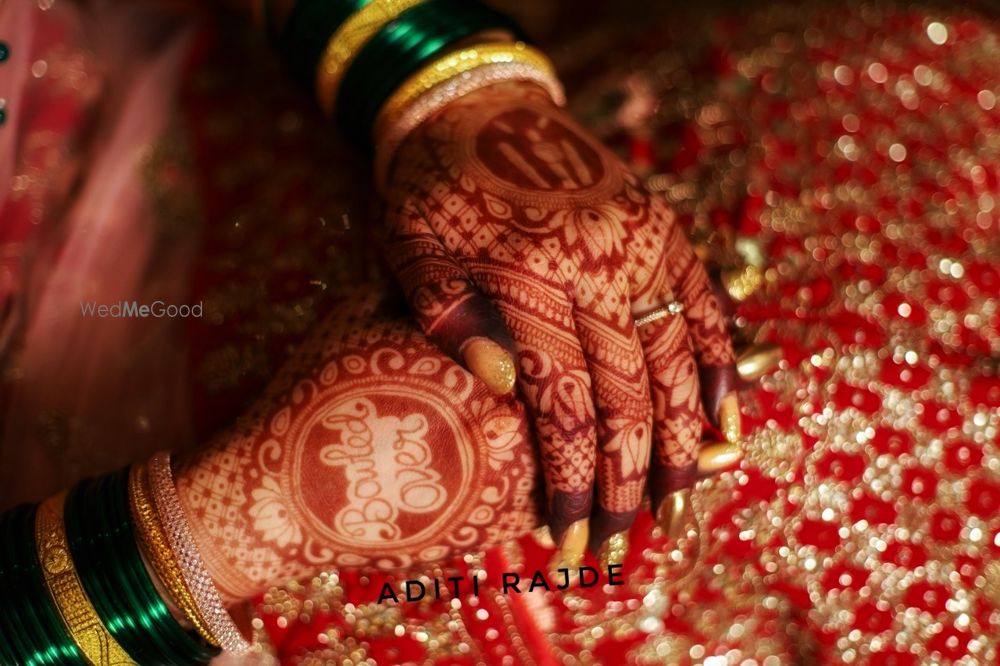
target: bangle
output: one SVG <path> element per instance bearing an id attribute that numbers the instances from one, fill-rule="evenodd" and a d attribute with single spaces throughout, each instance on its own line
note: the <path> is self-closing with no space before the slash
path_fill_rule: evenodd
<path id="1" fill-rule="evenodd" d="M 219 654 L 220 650 L 201 641 L 196 634 L 185 629 L 173 615 L 156 586 L 148 569 L 142 559 L 129 508 L 128 467 L 119 472 L 101 479 L 93 491 L 99 502 L 98 516 L 102 518 L 102 529 L 114 538 L 104 540 L 104 561 L 112 561 L 116 558 L 122 561 L 119 589 L 126 591 L 133 608 L 147 609 L 147 615 L 137 615 L 140 620 L 148 621 L 145 634 L 159 644 L 166 663 L 179 664 L 205 664 Z"/>
<path id="2" fill-rule="evenodd" d="M 84 589 L 71 558 L 63 516 L 66 493 L 64 492 L 43 502 L 37 511 L 36 524 L 36 541 L 38 557 L 46 586 L 68 632 L 87 660 L 94 664 L 133 664 L 133 660 L 116 641 L 102 622 Z"/>
<path id="3" fill-rule="evenodd" d="M 104 510 L 93 499 L 95 487 L 103 484 L 103 479 L 85 480 L 70 490 L 65 500 L 63 512 L 69 551 L 83 588 L 103 623 L 117 642 L 139 663 L 162 658 L 161 651 L 153 642 L 156 637 L 146 636 L 141 617 L 142 607 L 137 607 L 136 603 L 125 600 L 125 583 L 119 580 L 119 570 L 123 565 L 123 560 L 117 557 L 107 561 L 102 551 L 103 544 L 109 537 L 105 528 L 97 523 L 104 518 L 98 514 Z"/>
<path id="4" fill-rule="evenodd" d="M 518 63 L 549 74 L 554 79 L 555 73 L 552 64 L 544 54 L 522 42 L 514 43 L 489 43 L 476 45 L 443 55 L 424 67 L 399 86 L 382 107 L 376 121 L 376 128 L 388 121 L 389 123 L 417 98 L 442 83 L 471 70 L 487 65 L 503 63 Z"/>
<path id="5" fill-rule="evenodd" d="M 76 644 L 69 635 L 47 592 L 37 554 L 35 531 L 37 505 L 23 505 L 6 512 L 0 519 L 0 536 L 5 548 L 0 554 L 0 588 L 19 602 L 7 605 L 0 619 L 0 658 L 4 663 L 75 664 L 82 666 L 87 663 Z"/>
<path id="6" fill-rule="evenodd" d="M 17 507 L 8 510 L 0 515 L 0 548 L 0 582 L 0 589 L 11 590 L 11 598 L 18 598 L 18 591 L 15 586 L 21 578 L 16 569 L 19 563 L 16 557 L 12 557 L 6 550 L 10 548 L 16 543 L 17 535 L 11 536 L 10 526 L 23 507 Z M 22 634 L 15 625 L 15 619 L 18 614 L 18 605 L 13 605 L 6 612 L 0 615 L 0 659 L 0 663 L 16 663 L 24 658 L 14 641 Z"/>
<path id="7" fill-rule="evenodd" d="M 297 0 L 292 8 L 276 41 L 280 52 L 294 77 L 304 85 L 311 88 L 316 82 L 317 64 L 328 43 L 330 36 L 355 12 L 364 6 L 370 0 Z"/>
<path id="8" fill-rule="evenodd" d="M 79 484 L 67 496 L 65 512 L 66 530 L 71 553 L 84 588 L 103 622 L 118 642 L 139 664 L 204 664 L 219 653 L 218 649 L 200 642 L 196 635 L 185 630 L 173 616 L 156 588 L 140 554 L 129 510 L 128 470 L 124 469 L 114 474 Z"/>
<path id="9" fill-rule="evenodd" d="M 471 35 L 498 28 L 517 33 L 517 28 L 506 17 L 477 3 L 466 0 L 428 0 L 404 11 L 395 19 L 382 28 L 357 54 L 342 81 L 339 96 L 345 102 L 337 105 L 336 113 L 338 121 L 350 137 L 359 142 L 368 143 L 373 140 L 373 127 L 377 113 L 391 93 L 411 75 L 449 46 Z"/>
<path id="10" fill-rule="evenodd" d="M 15 541 L 14 546 L 18 552 L 16 559 L 21 563 L 15 575 L 21 578 L 21 587 L 24 607 L 31 617 L 27 622 L 33 622 L 42 629 L 42 647 L 38 653 L 43 663 L 58 663 L 85 664 L 86 660 L 77 645 L 70 636 L 46 589 L 41 565 L 38 558 L 36 534 L 37 504 L 22 513 L 20 524 L 14 524 Z"/>
<path id="11" fill-rule="evenodd" d="M 177 560 L 184 579 L 209 630 L 225 651 L 236 654 L 243 654 L 251 648 L 250 643 L 244 638 L 226 609 L 200 555 L 173 481 L 169 453 L 158 453 L 151 458 L 147 467 L 151 493 L 167 540 Z"/>
<path id="12" fill-rule="evenodd" d="M 37 556 L 30 554 L 26 558 L 21 547 L 24 537 L 30 538 L 30 543 L 35 544 L 33 521 L 38 505 L 23 505 L 7 511 L 0 522 L 0 543 L 3 547 L 0 559 L 0 586 L 11 599 L 23 600 L 23 604 L 11 604 L 0 617 L 0 636 L 3 640 L 0 650 L 5 663 L 25 663 L 37 658 L 44 649 L 42 631 L 29 606 L 35 600 L 26 595 L 22 586 L 24 579 L 22 569 L 29 561 L 37 561 Z M 30 532 L 25 530 L 26 523 L 30 528 Z M 48 597 L 47 593 L 43 591 L 43 596 Z"/>
<path id="13" fill-rule="evenodd" d="M 472 92 L 503 81 L 530 81 L 544 88 L 556 104 L 562 105 L 565 101 L 564 93 L 550 63 L 542 54 L 519 43 L 514 45 L 489 45 L 467 49 L 444 57 L 431 64 L 412 77 L 397 90 L 382 109 L 376 122 L 376 138 L 375 165 L 376 181 L 380 189 L 385 190 L 390 163 L 397 149 L 407 135 L 432 115 L 452 102 Z"/>
<path id="14" fill-rule="evenodd" d="M 179 564 L 168 544 L 149 494 L 147 472 L 142 465 L 134 465 L 130 473 L 129 486 L 132 515 L 135 522 L 140 546 L 161 582 L 164 586 L 175 604 L 183 613 L 206 642 L 215 647 L 220 646 L 207 627 L 194 599 L 183 578 Z"/>
<path id="15" fill-rule="evenodd" d="M 378 31 L 404 11 L 426 0 L 372 0 L 347 18 L 337 29 L 330 38 L 317 66 L 315 87 L 318 101 L 321 107 L 328 115 L 332 115 L 339 87 L 345 73 L 358 52 L 365 46 Z"/>

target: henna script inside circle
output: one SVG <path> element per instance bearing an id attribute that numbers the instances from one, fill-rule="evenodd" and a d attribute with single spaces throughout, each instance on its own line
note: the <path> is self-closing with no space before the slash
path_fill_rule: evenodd
<path id="1" fill-rule="evenodd" d="M 377 395 L 364 391 L 349 392 L 302 415 L 295 427 L 298 444 L 288 477 L 299 481 L 289 489 L 294 510 L 316 531 L 332 541 L 360 546 L 398 547 L 417 544 L 428 534 L 438 533 L 465 506 L 476 461 L 460 434 L 469 431 L 445 400 L 436 401 L 424 391 L 414 391 L 402 386 L 390 391 L 383 387 Z M 331 496 L 332 488 L 341 489 L 338 497 Z"/>

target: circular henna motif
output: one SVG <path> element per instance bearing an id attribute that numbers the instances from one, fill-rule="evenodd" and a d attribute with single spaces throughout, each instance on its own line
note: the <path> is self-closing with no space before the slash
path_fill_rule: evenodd
<path id="1" fill-rule="evenodd" d="M 468 490 L 481 462 L 477 457 L 487 450 L 484 442 L 467 443 L 470 433 L 479 432 L 455 409 L 456 401 L 425 377 L 398 376 L 398 385 L 390 388 L 386 376 L 340 382 L 330 396 L 316 396 L 309 408 L 296 416 L 289 428 L 289 439 L 299 443 L 282 463 L 285 469 L 280 478 L 297 480 L 281 489 L 297 522 L 330 542 L 356 550 L 368 547 L 384 550 L 387 543 L 405 552 L 419 548 L 428 535 L 439 535 L 467 517 L 476 498 Z"/>
<path id="2" fill-rule="evenodd" d="M 568 208 L 606 202 L 623 187 L 621 172 L 611 161 L 605 149 L 593 141 L 584 130 L 563 114 L 545 104 L 526 104 L 522 99 L 515 108 L 497 109 L 494 113 L 469 114 L 456 129 L 458 144 L 463 152 L 463 169 L 486 191 L 510 203 L 547 210 Z"/>

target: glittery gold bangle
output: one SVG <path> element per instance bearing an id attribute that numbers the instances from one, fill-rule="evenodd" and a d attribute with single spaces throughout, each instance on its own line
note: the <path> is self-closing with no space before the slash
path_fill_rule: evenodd
<path id="1" fill-rule="evenodd" d="M 132 665 L 136 663 L 114 639 L 102 622 L 87 595 L 77 574 L 70 554 L 63 516 L 66 493 L 64 492 L 43 502 L 38 510 L 35 524 L 38 555 L 46 586 L 61 617 L 70 635 L 89 663 L 103 666 Z"/>
<path id="2" fill-rule="evenodd" d="M 376 128 L 383 122 L 383 118 L 390 119 L 398 115 L 417 98 L 444 82 L 470 71 L 486 65 L 512 63 L 522 64 L 547 73 L 554 79 L 555 75 L 554 67 L 549 60 L 542 52 L 522 42 L 513 43 L 488 43 L 480 44 L 448 53 L 436 59 L 406 80 L 388 99 L 380 110 L 376 124 Z M 561 104 L 563 100 L 560 99 L 556 102 Z"/>
<path id="3" fill-rule="evenodd" d="M 169 453 L 161 452 L 150 458 L 147 469 L 150 490 L 163 532 L 180 568 L 183 578 L 210 633 L 224 650 L 233 654 L 243 654 L 252 647 L 242 635 L 225 606 L 197 548 L 187 517 L 178 497 L 171 470 Z"/>
<path id="4" fill-rule="evenodd" d="M 219 647 L 219 643 L 208 628 L 189 589 L 184 580 L 180 567 L 174 554 L 167 542 L 149 493 L 147 473 L 143 465 L 135 465 L 131 468 L 129 481 L 130 503 L 140 547 L 171 599 L 206 642 L 215 647 Z"/>
<path id="5" fill-rule="evenodd" d="M 505 81 L 525 81 L 532 82 L 545 89 L 556 103 L 561 105 L 565 102 L 563 90 L 551 69 L 541 70 L 532 65 L 514 62 L 486 64 L 458 75 L 434 87 L 392 115 L 382 114 L 376 127 L 375 176 L 377 186 L 384 192 L 392 158 L 405 137 L 432 115 L 452 102 L 479 89 Z"/>
<path id="6" fill-rule="evenodd" d="M 318 62 L 316 76 L 316 94 L 321 108 L 328 114 L 332 114 L 340 84 L 351 62 L 358 53 L 378 31 L 404 11 L 426 0 L 373 0 L 354 13 L 334 32 Z"/>

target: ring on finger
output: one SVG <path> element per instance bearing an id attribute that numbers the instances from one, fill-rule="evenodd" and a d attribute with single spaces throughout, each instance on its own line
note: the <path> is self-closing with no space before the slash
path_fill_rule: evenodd
<path id="1" fill-rule="evenodd" d="M 653 310 L 635 319 L 635 326 L 640 327 L 654 322 L 664 318 L 682 313 L 684 310 L 684 304 L 678 301 L 671 301 L 662 307 Z"/>

